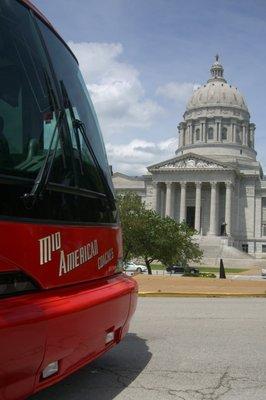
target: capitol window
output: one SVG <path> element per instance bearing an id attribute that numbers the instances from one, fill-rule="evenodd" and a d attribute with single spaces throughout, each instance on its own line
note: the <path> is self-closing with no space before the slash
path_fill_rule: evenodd
<path id="1" fill-rule="evenodd" d="M 199 141 L 200 139 L 200 129 L 196 129 L 196 141 Z"/>
<path id="2" fill-rule="evenodd" d="M 208 139 L 211 140 L 212 140 L 214 135 L 213 134 L 213 129 L 211 126 L 208 130 Z"/>
<path id="3" fill-rule="evenodd" d="M 224 127 L 222 129 L 222 140 L 227 140 L 227 129 L 228 128 Z"/>

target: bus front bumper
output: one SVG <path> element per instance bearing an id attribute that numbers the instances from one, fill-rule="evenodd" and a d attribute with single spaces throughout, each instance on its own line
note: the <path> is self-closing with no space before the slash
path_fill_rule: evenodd
<path id="1" fill-rule="evenodd" d="M 130 320 L 135 310 L 137 301 L 137 285 L 135 281 L 124 275 L 117 275 L 101 281 L 42 291 L 26 295 L 2 299 L 0 306 L 0 343 L 1 347 L 0 368 L 0 400 L 18 400 L 23 399 L 40 390 L 57 382 L 99 356 L 112 347 L 124 337 L 128 330 Z M 56 366 L 54 374 L 44 378 L 49 366 Z"/>

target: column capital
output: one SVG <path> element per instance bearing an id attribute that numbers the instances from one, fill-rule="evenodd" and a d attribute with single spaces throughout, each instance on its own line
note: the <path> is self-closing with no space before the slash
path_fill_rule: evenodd
<path id="1" fill-rule="evenodd" d="M 173 182 L 171 181 L 165 181 L 165 184 L 167 188 L 171 188 Z"/>
<path id="2" fill-rule="evenodd" d="M 226 188 L 231 189 L 233 188 L 233 182 L 231 181 L 225 181 Z"/>
<path id="3" fill-rule="evenodd" d="M 181 181 L 180 184 L 180 186 L 185 188 L 187 184 L 187 182 L 185 181 Z"/>
<path id="4" fill-rule="evenodd" d="M 211 188 L 216 188 L 218 183 L 217 181 L 212 181 L 210 182 Z"/>
<path id="5" fill-rule="evenodd" d="M 200 181 L 196 181 L 195 184 L 196 188 L 201 188 L 202 184 L 202 182 Z"/>

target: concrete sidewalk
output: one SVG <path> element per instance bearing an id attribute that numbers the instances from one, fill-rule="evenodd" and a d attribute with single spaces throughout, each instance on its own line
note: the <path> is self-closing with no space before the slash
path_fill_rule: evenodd
<path id="1" fill-rule="evenodd" d="M 181 296 L 221 297 L 233 296 L 242 297 L 248 297 L 252 296 L 259 297 L 266 297 L 266 281 L 242 281 L 227 279 L 202 278 L 167 276 L 136 275 L 134 278 L 138 283 L 139 287 L 139 296 L 172 296 L 176 297 Z"/>

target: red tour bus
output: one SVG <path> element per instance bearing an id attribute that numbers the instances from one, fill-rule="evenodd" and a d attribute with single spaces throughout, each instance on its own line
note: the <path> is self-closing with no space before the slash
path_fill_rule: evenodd
<path id="1" fill-rule="evenodd" d="M 77 61 L 71 51 L 42 14 L 26 0 L 0 0 L 0 233 L 0 400 L 25 399 L 30 395 L 60 380 L 105 352 L 121 340 L 128 331 L 129 323 L 136 306 L 137 296 L 136 282 L 122 273 L 122 243 L 110 172 L 102 139 L 91 101 L 80 73 Z"/>

